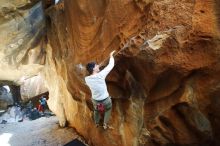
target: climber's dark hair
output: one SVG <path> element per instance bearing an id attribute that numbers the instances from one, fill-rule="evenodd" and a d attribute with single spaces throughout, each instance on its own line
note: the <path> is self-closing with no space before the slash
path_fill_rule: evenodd
<path id="1" fill-rule="evenodd" d="M 92 62 L 88 63 L 86 67 L 88 72 L 90 73 L 88 74 L 92 74 L 93 73 L 93 69 L 94 69 L 96 63 L 95 62 Z"/>

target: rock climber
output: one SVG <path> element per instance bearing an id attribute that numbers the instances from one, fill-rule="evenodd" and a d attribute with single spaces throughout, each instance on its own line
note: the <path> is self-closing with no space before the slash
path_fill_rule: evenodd
<path id="1" fill-rule="evenodd" d="M 97 128 L 99 125 L 99 124 L 101 116 L 100 112 L 103 112 L 104 116 L 104 119 L 103 128 L 106 129 L 108 128 L 108 123 L 111 113 L 112 107 L 112 103 L 111 98 L 108 93 L 106 84 L 105 79 L 106 77 L 113 68 L 114 66 L 114 59 L 113 55 L 115 52 L 116 51 L 112 51 L 110 54 L 110 59 L 108 64 L 104 69 L 100 71 L 99 66 L 99 65 L 94 62 L 91 62 L 87 64 L 86 68 L 90 75 L 85 77 L 85 81 L 89 88 L 90 88 L 92 95 L 92 101 L 94 108 L 94 118 L 96 126 Z"/>

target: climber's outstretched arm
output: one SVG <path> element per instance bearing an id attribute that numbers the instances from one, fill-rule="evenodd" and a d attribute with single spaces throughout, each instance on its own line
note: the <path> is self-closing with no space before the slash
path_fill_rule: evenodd
<path id="1" fill-rule="evenodd" d="M 98 73 L 98 77 L 99 76 L 102 78 L 106 78 L 106 77 L 108 74 L 113 68 L 115 63 L 113 55 L 115 52 L 115 50 L 110 53 L 110 57 L 108 65 L 101 71 Z"/>

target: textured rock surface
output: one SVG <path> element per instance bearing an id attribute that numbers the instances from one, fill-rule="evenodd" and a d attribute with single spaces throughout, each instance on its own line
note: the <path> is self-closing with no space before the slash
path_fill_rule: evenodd
<path id="1" fill-rule="evenodd" d="M 20 93 L 23 100 L 26 100 L 36 96 L 37 95 L 39 95 L 48 91 L 44 82 L 44 78 L 39 74 L 39 75 L 34 76 L 30 78 L 24 79 L 21 85 L 19 86 L 21 86 Z"/>
<path id="2" fill-rule="evenodd" d="M 51 86 L 49 89 L 51 97 L 49 103 L 52 110 L 60 116 L 60 124 L 64 125 L 66 121 L 87 139 L 90 144 L 98 146 L 107 145 L 105 146 L 122 145 L 126 146 L 135 145 L 147 145 L 151 146 L 172 144 L 181 145 L 218 145 L 219 134 L 218 125 L 219 118 L 218 114 L 219 110 L 217 107 L 219 92 L 219 82 L 220 78 L 216 75 L 220 72 L 219 56 L 220 54 L 219 41 L 219 14 L 220 10 L 216 7 L 220 3 L 214 0 L 206 1 L 197 0 L 193 1 L 185 0 L 176 1 L 172 0 L 130 1 L 118 1 L 114 0 L 108 1 L 99 0 L 95 2 L 93 1 L 82 1 L 78 0 L 74 1 L 64 0 L 65 2 L 48 10 L 48 36 L 47 65 L 52 68 L 46 71 L 47 81 Z M 119 51 L 116 56 L 116 66 L 107 79 L 109 90 L 113 98 L 113 110 L 112 117 L 110 122 L 114 128 L 113 130 L 104 131 L 95 127 L 92 120 L 92 108 L 90 98 L 90 92 L 84 83 L 85 70 L 84 65 L 89 61 L 94 60 L 101 63 L 106 63 L 110 52 L 115 49 Z M 54 74 L 53 78 L 50 78 L 50 74 Z"/>
<path id="3" fill-rule="evenodd" d="M 24 90 L 22 92 L 23 98 L 32 97 L 46 91 L 45 90 L 44 83 L 38 79 L 37 86 L 33 82 L 36 78 L 29 79 L 33 76 L 37 76 L 41 70 L 42 70 L 45 58 L 45 53 L 43 45 L 42 40 L 44 40 L 45 29 L 44 16 L 42 5 L 42 3 L 35 0 L 30 1 L 24 0 L 10 0 L 12 1 L 5 0 L 1 0 L 0 3 L 0 40 L 0 69 L 0 80 L 12 81 L 20 85 L 22 89 L 26 89 L 29 93 Z"/>
<path id="4" fill-rule="evenodd" d="M 8 92 L 6 88 L 2 87 L 0 87 L 0 110 L 4 110 L 8 108 L 7 107 L 8 105 L 12 105 L 14 102 L 13 97 L 12 99 L 12 94 Z"/>
<path id="5" fill-rule="evenodd" d="M 1 75 L 1 80 L 13 80 L 15 81 L 23 75 L 33 75 L 40 71 L 39 70 L 42 66 L 35 64 L 39 62 L 39 58 L 40 51 L 37 44 L 36 45 L 36 40 L 40 39 L 42 36 L 44 24 L 43 21 L 43 10 L 40 3 L 38 3 L 29 9 L 25 9 L 25 7 L 28 7 L 27 1 L 22 1 L 20 2 L 16 1 L 8 2 L 3 0 L 0 4 L 1 4 L 1 19 L 0 23 L 1 23 L 0 27 L 1 31 L 0 35 L 1 39 L 0 45 L 1 51 L 1 57 L 0 55 L 1 63 L 1 67 L 2 69 L 0 73 Z"/>
<path id="6" fill-rule="evenodd" d="M 26 38 L 28 42 L 22 47 L 6 48 L 12 44 L 22 45 L 19 35 L 5 39 L 0 44 L 1 52 L 5 52 L 0 56 L 2 61 L 1 65 L 7 66 L 5 70 L 1 70 L 1 80 L 16 80 L 22 76 L 30 76 L 35 75 L 42 68 L 41 76 L 46 80 L 45 84 L 49 91 L 49 97 L 48 104 L 50 108 L 58 117 L 61 126 L 68 124 L 73 127 L 87 140 L 90 145 L 101 146 L 142 146 L 146 145 L 150 146 L 167 145 L 203 145 L 218 146 L 220 137 L 219 97 L 220 93 L 219 79 L 220 67 L 219 61 L 220 57 L 220 17 L 219 0 L 191 0 L 125 0 L 121 1 L 115 0 L 98 0 L 94 1 L 72 0 L 65 0 L 60 4 L 50 7 L 46 10 L 47 32 L 47 39 L 39 39 L 29 31 L 21 31 L 21 35 L 25 32 L 32 35 Z M 105 64 L 112 50 L 117 50 L 116 59 L 116 65 L 106 80 L 113 99 L 113 110 L 110 122 L 114 128 L 106 131 L 95 127 L 92 118 L 92 107 L 90 91 L 84 82 L 85 70 L 85 64 L 92 60 Z M 0 33 L 1 37 L 14 30 L 9 26 L 17 24 L 19 19 L 12 19 L 13 12 L 27 12 L 26 8 L 37 8 L 26 4 L 20 9 L 15 9 L 21 4 L 14 0 L 13 7 L 5 12 L 5 8 L 1 6 Z M 38 17 L 38 21 L 29 26 L 29 20 L 24 28 L 36 28 L 40 31 L 43 25 L 39 25 L 42 19 Z M 14 66 L 26 69 L 24 75 L 16 72 L 20 70 Z M 33 40 L 37 41 L 37 45 L 30 45 Z M 2 18 L 6 14 L 10 14 L 9 18 Z M 5 5 L 7 0 L 0 2 Z"/>

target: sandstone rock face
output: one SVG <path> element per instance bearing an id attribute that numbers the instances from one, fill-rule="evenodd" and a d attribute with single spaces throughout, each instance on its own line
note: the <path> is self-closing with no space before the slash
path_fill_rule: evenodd
<path id="1" fill-rule="evenodd" d="M 38 74 L 45 80 L 45 85 L 49 92 L 48 106 L 58 116 L 61 127 L 67 125 L 75 128 L 91 145 L 100 146 L 146 146 L 185 145 L 198 146 L 203 145 L 216 146 L 220 145 L 220 119 L 219 112 L 220 80 L 219 76 L 220 70 L 219 60 L 220 56 L 220 17 L 219 0 L 209 0 L 205 1 L 199 0 L 132 0 L 98 0 L 94 1 L 72 0 L 65 0 L 57 5 L 51 6 L 52 1 L 44 1 L 49 8 L 45 11 L 47 24 L 46 29 L 47 39 L 44 39 L 44 20 L 42 7 L 35 1 L 30 2 L 13 0 L 9 2 L 5 0 L 1 0 L 0 15 L 0 28 L 1 32 L 0 53 L 1 65 L 0 76 L 1 80 L 10 80 L 21 84 L 23 76 L 28 78 Z M 92 119 L 92 105 L 90 92 L 84 81 L 86 73 L 85 68 L 86 63 L 93 60 L 106 65 L 111 50 L 116 50 L 116 65 L 107 78 L 108 89 L 113 99 L 113 109 L 110 123 L 113 128 L 106 131 L 100 128 L 96 128 Z"/>
<path id="2" fill-rule="evenodd" d="M 39 74 L 39 75 L 34 76 L 30 78 L 24 79 L 21 85 L 19 86 L 21 86 L 20 93 L 21 91 L 21 96 L 23 100 L 27 100 L 31 98 L 37 96 L 35 95 L 39 95 L 48 91 L 48 90 L 44 82 L 44 78 Z"/>
<path id="3" fill-rule="evenodd" d="M 13 0 L 12 1 L 2 0 L 0 3 L 1 7 L 0 8 L 0 27 L 1 31 L 0 36 L 1 38 L 0 43 L 1 53 L 0 57 L 2 70 L 0 72 L 1 76 L 1 80 L 8 80 L 17 82 L 17 80 L 23 76 L 29 76 L 34 75 L 39 72 L 40 68 L 43 68 L 40 65 L 42 61 L 42 51 L 38 44 L 43 35 L 44 25 L 45 27 L 42 5 L 41 7 L 41 3 L 37 3 L 34 5 L 30 5 L 33 3 L 26 3 L 29 2 L 25 0 L 21 1 Z"/>
<path id="4" fill-rule="evenodd" d="M 10 0 L 12 1 L 5 0 L 1 0 L 0 3 L 0 40 L 0 61 L 1 59 L 0 68 L 0 80 L 11 81 L 21 86 L 21 89 L 27 89 L 28 93 L 23 90 L 22 91 L 23 98 L 32 97 L 41 93 L 46 90 L 42 81 L 33 82 L 33 80 L 36 80 L 36 76 L 40 74 L 39 72 L 43 69 L 43 65 L 45 61 L 45 48 L 43 44 L 45 34 L 45 26 L 44 11 L 41 3 L 36 0 L 29 1 L 25 0 Z M 34 77 L 35 79 L 31 78 Z M 37 85 L 34 84 L 37 83 Z"/>
<path id="5" fill-rule="evenodd" d="M 8 108 L 7 107 L 8 105 L 12 105 L 14 101 L 13 102 L 12 94 L 8 92 L 6 88 L 2 87 L 0 87 L 0 110 L 4 110 Z"/>
<path id="6" fill-rule="evenodd" d="M 150 146 L 165 145 L 219 145 L 220 134 L 219 129 L 219 107 L 218 107 L 220 91 L 219 84 L 220 60 L 219 20 L 220 16 L 219 1 L 211 0 L 207 1 L 197 0 L 193 1 L 185 0 L 145 0 L 135 1 L 100 0 L 94 1 L 64 0 L 64 2 L 49 9 L 48 13 L 48 40 L 46 69 L 45 76 L 50 92 L 49 106 L 60 117 L 60 124 L 64 126 L 66 122 L 84 136 L 91 145 L 100 146 L 127 146 L 146 145 Z M 92 60 L 105 64 L 112 50 L 117 50 L 116 65 L 106 80 L 113 99 L 113 110 L 110 122 L 115 129 L 104 131 L 95 127 L 92 118 L 92 105 L 90 92 L 84 81 L 86 63 Z"/>

